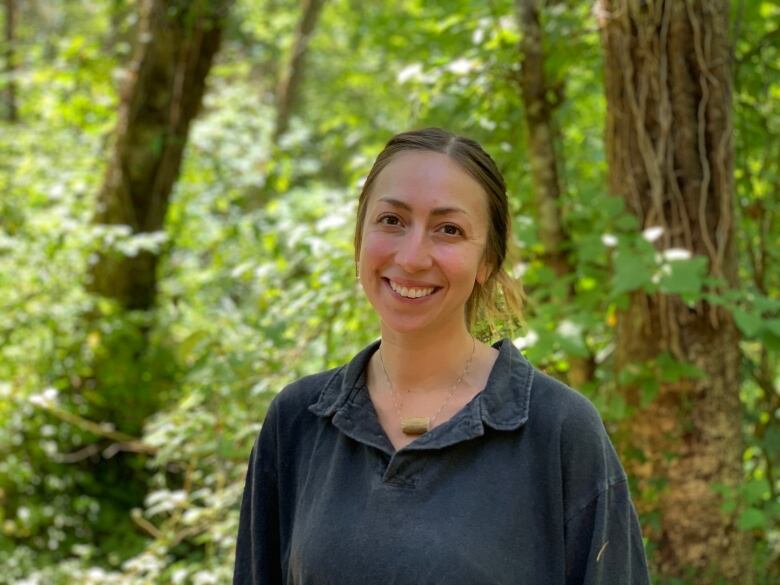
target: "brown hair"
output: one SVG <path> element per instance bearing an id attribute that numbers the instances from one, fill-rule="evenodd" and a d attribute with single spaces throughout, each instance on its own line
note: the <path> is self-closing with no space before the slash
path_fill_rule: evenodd
<path id="1" fill-rule="evenodd" d="M 359 197 L 354 241 L 356 262 L 358 260 L 369 195 L 378 175 L 398 154 L 407 151 L 430 151 L 445 154 L 476 180 L 483 189 L 487 198 L 489 217 L 489 226 L 485 254 L 491 272 L 483 284 L 475 283 L 474 289 L 466 304 L 467 323 L 471 327 L 477 320 L 505 316 L 520 318 L 522 303 L 522 290 L 518 282 L 511 277 L 503 267 L 508 251 L 508 244 L 510 240 L 511 224 L 505 182 L 494 161 L 475 140 L 460 136 L 439 128 L 428 128 L 396 134 L 390 139 L 375 161 L 366 179 Z"/>

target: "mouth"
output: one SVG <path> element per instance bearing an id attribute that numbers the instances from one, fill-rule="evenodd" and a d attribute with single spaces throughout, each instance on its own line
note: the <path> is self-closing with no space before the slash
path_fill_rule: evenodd
<path id="1" fill-rule="evenodd" d="M 431 296 L 437 292 L 442 287 L 414 287 L 404 286 L 391 280 L 388 278 L 383 278 L 393 292 L 400 297 L 409 300 L 416 300 Z"/>

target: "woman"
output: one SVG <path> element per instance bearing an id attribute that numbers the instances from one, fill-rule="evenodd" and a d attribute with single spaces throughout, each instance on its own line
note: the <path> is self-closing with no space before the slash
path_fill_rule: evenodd
<path id="1" fill-rule="evenodd" d="M 503 179 L 491 158 L 474 142 L 436 128 L 396 135 L 377 158 L 360 195 L 355 240 L 358 278 L 380 321 L 381 338 L 340 368 L 304 378 L 285 388 L 272 403 L 251 457 L 241 512 L 234 585 L 503 584 L 649 584 L 639 528 L 622 469 L 597 412 L 586 398 L 533 368 L 507 339 L 490 346 L 475 340 L 469 328 L 478 315 L 495 312 L 498 288 L 507 307 L 517 309 L 517 289 L 503 268 L 509 234 L 509 212 Z"/>

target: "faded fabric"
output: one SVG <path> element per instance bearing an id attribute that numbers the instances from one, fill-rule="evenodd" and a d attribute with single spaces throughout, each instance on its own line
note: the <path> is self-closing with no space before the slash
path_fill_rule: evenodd
<path id="1" fill-rule="evenodd" d="M 274 399 L 251 456 L 241 511 L 233 585 L 511 585 L 647 585 L 649 581 L 640 530 L 625 475 L 597 411 L 585 397 L 533 368 L 507 339 L 494 345 L 500 351 L 484 390 L 452 418 L 396 452 L 380 425 L 366 388 L 364 370 L 379 341 L 366 348 L 347 365 L 295 381 Z"/>

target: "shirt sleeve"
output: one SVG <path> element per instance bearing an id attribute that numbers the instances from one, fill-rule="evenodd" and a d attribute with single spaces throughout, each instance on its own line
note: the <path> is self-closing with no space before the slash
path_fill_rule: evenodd
<path id="1" fill-rule="evenodd" d="M 622 480 L 612 485 L 594 497 L 588 505 L 570 518 L 565 525 L 567 566 L 567 585 L 650 585 L 638 519 L 631 501 L 626 480 Z"/>
<path id="2" fill-rule="evenodd" d="M 650 583 L 638 518 L 631 500 L 626 476 L 598 413 L 591 403 L 583 400 L 563 423 L 561 451 L 564 472 L 566 585 L 646 585 Z"/>
<path id="3" fill-rule="evenodd" d="M 251 454 L 241 506 L 233 581 L 233 585 L 282 585 L 280 552 L 279 507 L 278 479 L 276 460 L 276 435 L 277 421 L 275 403 L 272 403 Z"/>

